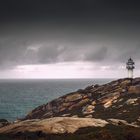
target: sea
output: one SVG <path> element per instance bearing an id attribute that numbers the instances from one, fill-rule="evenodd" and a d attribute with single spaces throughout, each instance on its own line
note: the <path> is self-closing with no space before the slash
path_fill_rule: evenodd
<path id="1" fill-rule="evenodd" d="M 0 119 L 6 119 L 9 121 L 15 121 L 16 119 L 23 118 L 25 115 L 38 106 L 45 104 L 50 101 L 61 96 L 71 92 L 76 91 L 79 89 L 83 89 L 88 86 L 96 84 L 104 84 L 113 80 L 114 79 L 6 79 L 2 80 L 1 78 L 0 83 Z"/>

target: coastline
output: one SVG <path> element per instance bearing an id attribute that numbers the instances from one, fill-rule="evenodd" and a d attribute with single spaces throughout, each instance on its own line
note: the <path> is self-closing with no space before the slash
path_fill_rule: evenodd
<path id="1" fill-rule="evenodd" d="M 74 92 L 65 95 L 45 104 L 38 107 L 33 110 L 29 113 L 24 118 L 4 127 L 0 128 L 0 136 L 9 138 L 32 139 L 42 139 L 44 140 L 50 138 L 57 140 L 58 139 L 70 140 L 81 139 L 81 135 L 83 135 L 83 140 L 89 140 L 91 136 L 94 139 L 104 140 L 107 139 L 113 140 L 117 140 L 121 139 L 128 140 L 132 137 L 136 139 L 140 138 L 139 131 L 140 133 L 140 120 L 139 116 L 140 114 L 139 110 L 140 104 L 140 78 L 130 79 L 129 77 L 124 79 L 120 79 L 101 85 L 96 84 Z"/>

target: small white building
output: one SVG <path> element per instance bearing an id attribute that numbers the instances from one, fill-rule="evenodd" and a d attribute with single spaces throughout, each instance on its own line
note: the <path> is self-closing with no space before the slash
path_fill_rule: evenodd
<path id="1" fill-rule="evenodd" d="M 127 64 L 126 62 L 126 67 L 128 71 L 128 78 L 133 78 L 133 71 L 135 67 L 133 66 L 135 65 L 134 61 L 130 58 L 129 57 Z"/>

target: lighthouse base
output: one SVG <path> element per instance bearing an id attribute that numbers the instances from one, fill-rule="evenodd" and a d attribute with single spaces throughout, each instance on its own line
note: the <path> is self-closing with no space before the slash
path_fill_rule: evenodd
<path id="1" fill-rule="evenodd" d="M 128 78 L 133 78 L 133 70 L 128 70 Z"/>

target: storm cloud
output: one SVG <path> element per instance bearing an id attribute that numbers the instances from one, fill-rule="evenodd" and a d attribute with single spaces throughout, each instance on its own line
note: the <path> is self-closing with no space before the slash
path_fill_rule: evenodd
<path id="1" fill-rule="evenodd" d="M 140 11 L 139 7 L 140 3 L 138 1 L 126 0 L 67 0 L 69 1 L 61 0 L 29 0 L 20 1 L 16 0 L 6 0 L 1 2 L 0 9 L 0 69 L 11 69 L 17 66 L 22 65 L 52 64 L 67 62 L 86 62 L 95 63 L 99 65 L 99 66 L 106 65 L 112 66 L 112 64 L 116 66 L 124 65 L 128 58 L 131 57 L 135 60 L 137 65 L 138 70 L 140 67 L 140 61 L 139 63 L 140 55 L 140 40 L 139 42 L 140 34 Z"/>

